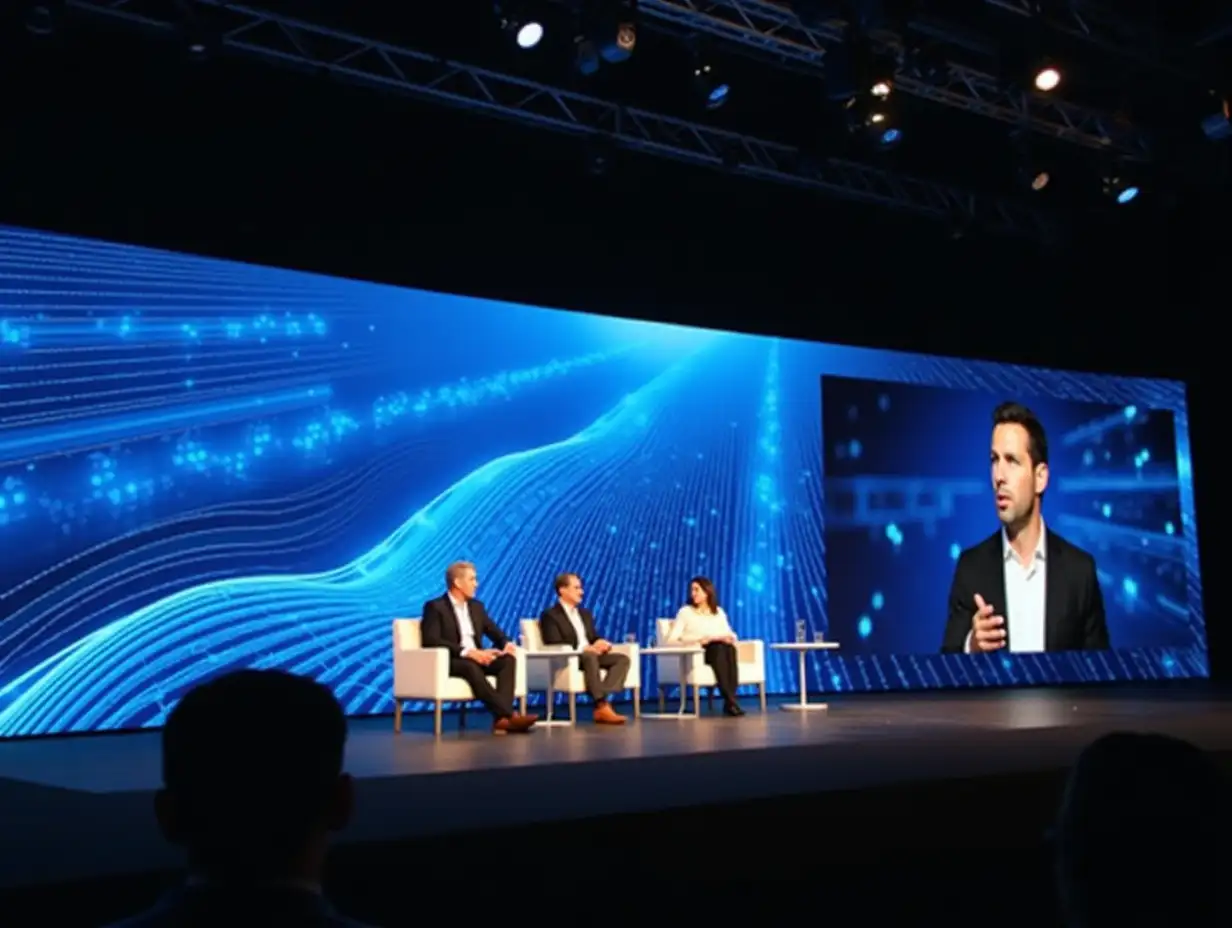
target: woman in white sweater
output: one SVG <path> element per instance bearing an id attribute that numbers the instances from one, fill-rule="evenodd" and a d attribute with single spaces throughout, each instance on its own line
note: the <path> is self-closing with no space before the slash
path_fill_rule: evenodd
<path id="1" fill-rule="evenodd" d="M 723 609 L 719 605 L 714 585 L 708 578 L 698 576 L 690 580 L 689 595 L 690 603 L 679 610 L 669 630 L 666 644 L 698 645 L 703 648 L 705 661 L 713 670 L 718 687 L 724 699 L 724 713 L 732 717 L 745 715 L 737 700 L 738 670 L 737 665 L 736 636 Z"/>

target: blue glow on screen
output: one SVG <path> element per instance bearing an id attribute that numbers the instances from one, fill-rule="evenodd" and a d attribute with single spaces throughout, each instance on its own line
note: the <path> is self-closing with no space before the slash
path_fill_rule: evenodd
<path id="1" fill-rule="evenodd" d="M 823 431 L 826 435 L 825 502 L 830 634 L 853 650 L 870 653 L 922 654 L 939 649 L 953 564 L 960 553 L 998 531 L 988 466 L 992 409 L 1009 395 L 1010 383 L 971 390 L 824 376 L 821 381 Z M 1013 396 L 1029 405 L 1044 424 L 1049 441 L 1050 479 L 1042 510 L 1048 527 L 1095 556 L 1114 652 L 1006 656 L 1008 675 L 998 682 L 1047 682 L 1092 672 L 1094 679 L 1120 679 L 1153 668 L 1159 676 L 1202 675 L 1206 668 L 1203 623 L 1189 589 L 1197 575 L 1190 542 L 1174 533 L 1176 524 L 1190 525 L 1188 452 L 1178 453 L 1178 435 L 1185 412 L 1157 386 L 1140 388 L 1135 403 L 1099 401 L 1108 391 L 1018 389 Z M 946 684 L 979 682 L 973 675 L 988 675 L 987 667 L 960 661 L 940 678 Z M 874 632 L 863 623 L 870 599 L 882 609 Z M 849 451 L 857 435 L 862 451 L 857 459 Z"/>
<path id="2" fill-rule="evenodd" d="M 445 564 L 461 557 L 477 562 L 487 608 L 508 631 L 551 601 L 551 577 L 564 568 L 584 575 L 589 602 L 608 637 L 648 639 L 655 619 L 675 612 L 694 573 L 710 575 L 743 637 L 793 641 L 797 619 L 841 642 L 844 651 L 814 656 L 809 688 L 830 692 L 1206 675 L 1183 384 L 1067 374 L 620 320 L 407 290 L 11 229 L 0 231 L 0 538 L 0 736 L 156 726 L 189 686 L 237 666 L 277 667 L 311 675 L 331 686 L 351 715 L 391 710 L 390 618 L 417 615 L 422 601 L 441 592 Z M 935 583 L 948 583 L 955 548 L 979 538 L 992 504 L 959 494 L 955 516 L 934 520 L 933 536 L 908 512 L 873 526 L 825 525 L 831 481 L 881 473 L 887 429 L 866 417 L 891 417 L 929 384 L 960 398 L 931 415 L 962 417 L 901 476 L 977 482 L 986 458 L 988 397 L 1004 392 L 1039 406 L 1067 463 L 1058 509 L 1120 553 L 1103 561 L 1112 635 L 1128 649 L 1102 659 L 1061 654 L 1006 661 L 937 655 L 945 598 L 930 606 Z M 1149 424 L 1115 461 L 1082 466 L 1098 435 L 1115 435 L 1132 405 Z M 925 576 L 904 619 L 905 576 L 893 567 L 924 556 L 936 561 L 936 577 Z M 795 657 L 767 652 L 770 691 L 796 692 Z M 826 374 L 850 379 L 839 428 L 821 408 L 839 400 Z M 1105 483 L 1114 478 L 1168 483 L 1147 495 Z M 1136 558 L 1124 546 L 1149 540 Z"/>

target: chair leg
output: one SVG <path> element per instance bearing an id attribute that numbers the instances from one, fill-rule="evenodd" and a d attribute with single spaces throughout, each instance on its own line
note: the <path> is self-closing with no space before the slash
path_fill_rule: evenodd
<path id="1" fill-rule="evenodd" d="M 443 704 L 441 700 L 436 700 L 434 708 L 434 733 L 435 737 L 440 738 L 442 734 L 443 722 L 443 717 L 442 712 L 443 708 Z"/>
<path id="2" fill-rule="evenodd" d="M 460 705 L 459 714 L 459 729 L 463 731 L 466 727 L 467 711 L 467 706 L 465 702 Z"/>
<path id="3" fill-rule="evenodd" d="M 693 689 L 693 711 L 694 715 L 700 715 L 700 687 L 694 686 Z"/>
<path id="4" fill-rule="evenodd" d="M 658 689 L 659 705 L 659 714 L 665 714 L 665 690 L 661 685 Z"/>
<path id="5" fill-rule="evenodd" d="M 763 713 L 767 711 L 766 684 L 763 682 L 759 684 L 759 690 L 760 708 Z"/>
<path id="6" fill-rule="evenodd" d="M 577 720 L 577 700 L 575 692 L 570 691 L 568 695 L 569 720 L 571 724 L 576 724 Z"/>
<path id="7" fill-rule="evenodd" d="M 635 719 L 640 718 L 640 688 L 636 687 L 632 689 L 633 705 L 633 713 Z"/>
<path id="8" fill-rule="evenodd" d="M 527 696 L 524 695 L 519 698 L 520 714 L 524 716 L 527 715 Z"/>
<path id="9" fill-rule="evenodd" d="M 713 708 L 713 696 L 714 692 L 713 688 L 706 688 L 706 696 L 707 710 L 712 712 Z"/>
<path id="10" fill-rule="evenodd" d="M 402 700 L 395 698 L 394 715 L 394 730 L 396 734 L 402 732 L 402 711 L 403 709 Z"/>

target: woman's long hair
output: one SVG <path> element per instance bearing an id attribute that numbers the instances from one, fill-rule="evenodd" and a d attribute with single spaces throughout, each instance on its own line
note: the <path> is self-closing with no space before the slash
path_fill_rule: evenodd
<path id="1" fill-rule="evenodd" d="M 711 611 L 717 614 L 719 608 L 719 604 L 715 587 L 712 581 L 706 577 L 698 576 L 691 579 L 689 585 L 690 589 L 689 602 L 690 607 L 694 605 L 692 598 L 691 591 L 692 586 L 696 584 L 704 593 L 709 607 Z"/>

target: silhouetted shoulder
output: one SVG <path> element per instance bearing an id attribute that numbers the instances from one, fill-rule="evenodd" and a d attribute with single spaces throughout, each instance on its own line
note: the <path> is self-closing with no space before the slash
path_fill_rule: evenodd
<path id="1" fill-rule="evenodd" d="M 105 928 L 179 928 L 186 924 L 212 924 L 245 923 L 268 925 L 276 924 L 284 928 L 310 925 L 314 928 L 374 928 L 335 912 L 329 902 L 319 895 L 275 890 L 255 892 L 250 903 L 228 893 L 221 895 L 208 890 L 172 890 L 154 906 L 144 912 L 125 920 L 113 923 Z"/>

